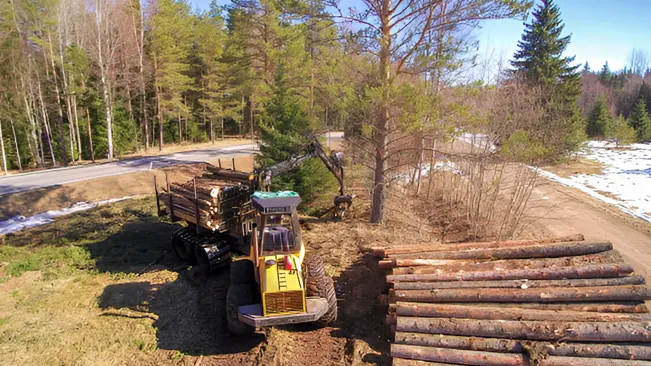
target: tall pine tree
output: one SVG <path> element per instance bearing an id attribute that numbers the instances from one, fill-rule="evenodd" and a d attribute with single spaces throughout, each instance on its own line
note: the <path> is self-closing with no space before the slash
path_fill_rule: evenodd
<path id="1" fill-rule="evenodd" d="M 629 125 L 637 132 L 638 141 L 643 142 L 651 141 L 651 119 L 649 116 L 646 104 L 643 98 L 640 98 L 636 104 L 629 118 Z"/>
<path id="2" fill-rule="evenodd" d="M 564 25 L 560 17 L 560 10 L 552 0 L 542 0 L 532 14 L 533 18 L 531 22 L 525 25 L 525 30 L 511 64 L 515 68 L 514 74 L 532 88 L 540 89 L 545 107 L 543 120 L 538 131 L 531 131 L 533 137 L 538 138 L 544 144 L 550 147 L 551 158 L 559 157 L 576 149 L 585 137 L 585 123 L 577 102 L 581 92 L 581 85 L 580 74 L 577 70 L 580 65 L 571 65 L 575 57 L 563 57 L 563 53 L 566 49 L 570 41 L 570 36 L 562 36 Z"/>

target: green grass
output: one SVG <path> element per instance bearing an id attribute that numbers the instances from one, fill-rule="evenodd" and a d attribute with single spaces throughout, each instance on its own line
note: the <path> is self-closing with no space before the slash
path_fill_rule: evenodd
<path id="1" fill-rule="evenodd" d="M 8 324 L 9 320 L 6 318 L 0 318 L 0 326 L 4 326 L 4 325 Z"/>
<path id="2" fill-rule="evenodd" d="M 159 219 L 152 216 L 154 199 L 149 198 L 130 200 L 59 218 L 54 222 L 44 226 L 26 230 L 7 237 L 5 245 L 0 246 L 0 263 L 6 263 L 0 270 L 4 275 L 16 277 L 30 271 L 43 271 L 46 278 L 55 278 L 64 273 L 69 273 L 75 270 L 87 270 L 94 269 L 98 258 L 92 258 L 88 245 L 104 241 L 122 230 L 125 224 L 136 221 L 155 221 Z M 5 282 L 7 277 L 0 277 Z"/>
<path id="3" fill-rule="evenodd" d="M 22 247 L 20 248 L 8 246 L 0 247 L 0 261 L 9 263 L 4 269 L 5 274 L 16 277 L 19 276 L 25 272 L 41 270 L 45 267 L 51 268 L 66 268 L 84 269 L 92 267 L 93 261 L 91 260 L 89 252 L 82 247 L 76 246 L 47 246 L 38 248 L 34 250 Z"/>

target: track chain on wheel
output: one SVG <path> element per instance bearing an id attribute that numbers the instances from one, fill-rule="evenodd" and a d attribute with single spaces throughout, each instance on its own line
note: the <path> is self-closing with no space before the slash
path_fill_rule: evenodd
<path id="1" fill-rule="evenodd" d="M 203 268 L 202 272 L 209 275 L 211 268 L 215 268 L 230 261 L 230 249 L 225 241 L 216 236 L 197 234 L 194 230 L 187 228 L 182 228 L 173 233 L 172 238 L 172 246 L 175 253 L 180 260 L 191 265 L 201 265 L 207 268 Z"/>
<path id="2" fill-rule="evenodd" d="M 307 296 L 316 296 L 327 299 L 328 305 L 328 311 L 318 320 L 324 323 L 328 323 L 336 320 L 337 316 L 337 302 L 334 284 L 334 282 L 331 277 L 326 274 L 322 257 L 309 255 L 305 257 L 304 264 L 304 280 Z"/>

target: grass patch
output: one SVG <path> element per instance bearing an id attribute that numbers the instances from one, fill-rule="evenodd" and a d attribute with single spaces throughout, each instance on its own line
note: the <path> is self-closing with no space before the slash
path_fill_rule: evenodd
<path id="1" fill-rule="evenodd" d="M 579 174 L 596 175 L 602 174 L 604 166 L 600 163 L 594 160 L 583 158 L 576 159 L 568 159 L 557 164 L 543 167 L 543 169 L 558 175 L 564 178 Z"/>
<path id="2" fill-rule="evenodd" d="M 124 231 L 125 226 L 133 222 L 137 222 L 146 224 L 161 221 L 158 217 L 153 216 L 154 206 L 154 201 L 152 197 L 130 200 L 59 218 L 54 222 L 44 226 L 26 230 L 16 233 L 6 238 L 6 244 L 0 247 L 0 263 L 7 263 L 1 270 L 5 275 L 16 277 L 26 272 L 33 271 L 43 271 L 44 278 L 51 279 L 75 270 L 85 270 L 98 269 L 97 262 L 102 259 L 104 253 L 95 253 L 99 243 L 112 242 L 112 238 Z"/>
<path id="3" fill-rule="evenodd" d="M 2 261 L 8 262 L 8 264 L 4 269 L 5 274 L 16 277 L 19 276 L 25 272 L 41 270 L 46 267 L 51 270 L 54 269 L 70 268 L 77 269 L 86 269 L 93 266 L 93 261 L 90 257 L 90 253 L 85 248 L 77 246 L 68 246 L 62 247 L 50 246 L 38 248 L 32 251 L 27 248 L 19 248 L 6 246 L 0 248 L 0 257 Z"/>
<path id="4" fill-rule="evenodd" d="M 4 326 L 4 325 L 8 324 L 9 320 L 6 318 L 0 318 L 0 326 Z"/>

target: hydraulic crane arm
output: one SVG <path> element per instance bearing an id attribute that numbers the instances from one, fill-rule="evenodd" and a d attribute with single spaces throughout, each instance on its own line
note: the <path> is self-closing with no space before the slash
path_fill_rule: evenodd
<path id="1" fill-rule="evenodd" d="M 341 160 L 340 162 L 334 155 L 332 158 L 328 157 L 323 148 L 320 142 L 315 138 L 312 144 L 313 150 L 315 154 L 319 157 L 330 172 L 334 175 L 338 182 L 340 188 L 339 193 L 342 197 L 344 194 L 344 172 Z"/>
<path id="2" fill-rule="evenodd" d="M 339 194 L 343 196 L 344 194 L 344 173 L 342 163 L 336 156 L 329 157 L 325 152 L 321 144 L 316 137 L 313 139 L 309 146 L 309 150 L 304 155 L 293 157 L 288 160 L 276 164 L 264 170 L 264 181 L 263 185 L 267 188 L 270 184 L 271 178 L 284 174 L 298 167 L 314 156 L 319 157 L 320 159 L 337 180 L 339 184 Z"/>

